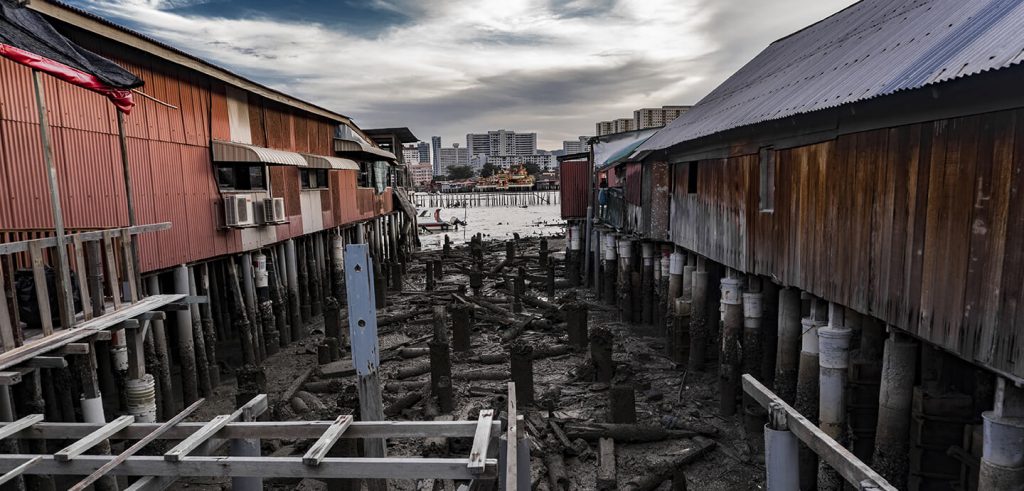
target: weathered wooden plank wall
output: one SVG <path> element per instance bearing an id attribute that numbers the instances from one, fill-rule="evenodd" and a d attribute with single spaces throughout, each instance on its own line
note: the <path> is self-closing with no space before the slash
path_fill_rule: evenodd
<path id="1" fill-rule="evenodd" d="M 745 155 L 698 161 L 697 194 L 688 193 L 689 163 L 674 164 L 671 231 L 672 242 L 736 269 L 767 276 L 896 325 L 964 358 L 1024 378 L 1024 353 L 1024 349 L 1024 285 L 1024 111 L 1005 111 L 844 135 L 830 141 L 776 151 L 775 206 L 772 211 L 759 211 L 759 155 Z"/>

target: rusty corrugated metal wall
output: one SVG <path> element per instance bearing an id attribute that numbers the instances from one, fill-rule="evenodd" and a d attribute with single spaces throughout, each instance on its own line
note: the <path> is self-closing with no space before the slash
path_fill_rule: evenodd
<path id="1" fill-rule="evenodd" d="M 576 219 L 585 218 L 588 204 L 591 181 L 589 173 L 590 165 L 586 160 L 563 161 L 559 167 L 561 215 L 562 219 Z"/>
<path id="2" fill-rule="evenodd" d="M 221 198 L 215 182 L 209 147 L 212 138 L 230 140 L 225 88 L 221 82 L 69 27 L 68 35 L 87 48 L 110 58 L 146 81 L 141 91 L 175 108 L 136 95 L 137 106 L 125 120 L 131 166 L 133 193 L 139 223 L 172 222 L 172 230 L 142 236 L 139 257 L 145 272 L 242 250 L 240 232 L 221 228 Z M 69 229 L 109 228 L 127 225 L 127 211 L 114 107 L 101 95 L 46 77 L 45 82 L 49 122 L 52 129 L 65 223 Z M 11 230 L 52 229 L 52 225 L 30 69 L 0 58 L 0 207 L 0 229 Z M 335 123 L 249 93 L 250 117 L 254 144 L 298 152 L 333 155 L 332 141 Z M 355 205 L 355 178 L 338 180 L 328 193 L 339 195 L 338 205 L 344 206 L 346 197 L 353 198 L 349 210 L 334 207 L 335 200 L 323 199 L 325 225 L 348 223 L 390 209 L 390 193 L 370 197 L 365 211 Z M 271 173 L 274 196 L 284 196 L 291 223 L 275 227 L 280 240 L 302 234 L 297 168 L 274 168 Z"/>
<path id="3" fill-rule="evenodd" d="M 759 211 L 759 157 L 751 154 L 699 162 L 698 193 L 687 194 L 687 164 L 675 165 L 672 230 L 673 242 L 738 270 L 776 277 L 780 281 L 888 322 L 976 363 L 1024 378 L 1024 309 L 1017 307 L 1024 304 L 1024 110 L 1012 110 L 850 134 L 826 142 L 777 151 L 774 211 Z"/>

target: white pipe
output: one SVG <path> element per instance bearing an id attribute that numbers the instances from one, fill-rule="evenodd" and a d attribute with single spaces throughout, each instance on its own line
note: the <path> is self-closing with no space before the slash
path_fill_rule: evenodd
<path id="1" fill-rule="evenodd" d="M 788 430 L 773 430 L 769 425 L 765 425 L 764 433 L 765 447 L 766 489 L 770 491 L 794 491 L 799 489 L 799 474 L 798 439 Z"/>
<path id="2" fill-rule="evenodd" d="M 94 398 L 82 398 L 81 403 L 83 418 L 86 423 L 95 423 L 106 424 L 102 398 L 103 397 L 96 397 Z"/>

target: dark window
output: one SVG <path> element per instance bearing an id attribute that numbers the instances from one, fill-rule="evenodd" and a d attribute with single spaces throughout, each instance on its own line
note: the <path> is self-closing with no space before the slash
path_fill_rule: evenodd
<path id="1" fill-rule="evenodd" d="M 759 210 L 764 211 L 772 211 L 774 207 L 775 181 L 776 153 L 773 147 L 761 147 L 759 154 Z"/>
<path id="2" fill-rule="evenodd" d="M 698 166 L 697 162 L 690 162 L 688 165 L 687 190 L 688 194 L 697 194 L 698 174 Z"/>
<path id="3" fill-rule="evenodd" d="M 217 165 L 215 171 L 217 182 L 220 189 L 229 190 L 245 191 L 258 190 L 267 190 L 266 167 L 261 165 L 228 164 L 226 165 Z"/>
<path id="4" fill-rule="evenodd" d="M 358 179 L 358 187 L 372 187 L 372 182 L 371 178 L 372 172 L 372 164 L 365 162 L 360 162 L 359 165 L 360 169 Z"/>
<path id="5" fill-rule="evenodd" d="M 328 176 L 327 169 L 300 169 L 300 180 L 302 189 L 328 189 Z"/>

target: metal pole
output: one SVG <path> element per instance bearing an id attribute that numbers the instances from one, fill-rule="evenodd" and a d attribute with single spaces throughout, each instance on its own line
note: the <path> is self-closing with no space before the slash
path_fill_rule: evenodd
<path id="1" fill-rule="evenodd" d="M 59 183 L 54 162 L 53 149 L 47 117 L 43 83 L 39 71 L 33 70 L 33 80 L 39 118 L 40 130 L 44 162 L 47 172 L 50 200 L 56 238 L 56 249 L 60 271 L 58 279 L 61 294 L 60 305 L 62 313 L 66 314 L 66 318 L 62 317 L 62 323 L 67 322 L 64 327 L 70 327 L 74 319 L 74 310 L 72 301 L 69 264 L 65 244 L 65 232 L 61 209 Z"/>
<path id="2" fill-rule="evenodd" d="M 790 491 L 799 489 L 799 476 L 798 439 L 788 430 L 787 415 L 778 403 L 773 403 L 769 409 L 769 423 L 765 425 L 764 437 L 765 445 L 766 490 L 771 491 Z"/>

